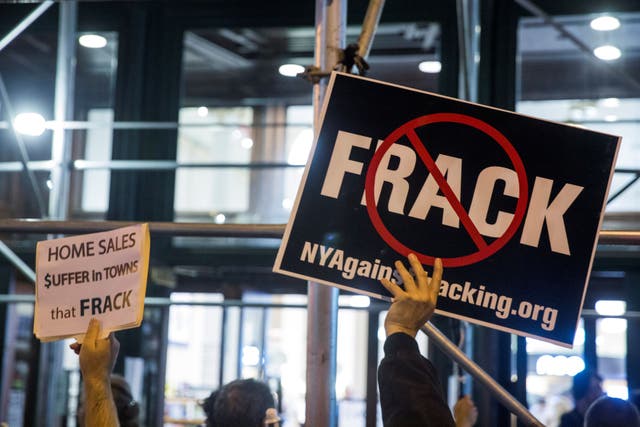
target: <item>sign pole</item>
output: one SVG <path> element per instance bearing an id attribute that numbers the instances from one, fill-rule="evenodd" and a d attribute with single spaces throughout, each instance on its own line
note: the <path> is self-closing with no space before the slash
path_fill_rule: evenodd
<path id="1" fill-rule="evenodd" d="M 337 334 L 337 311 L 338 289 L 309 281 L 308 286 L 307 346 L 306 397 L 306 425 L 335 427 L 337 419 L 335 392 Z M 330 70 L 338 63 L 340 51 L 344 46 L 345 40 L 346 0 L 316 0 L 315 66 L 322 70 Z M 314 126 L 314 135 L 319 134 L 321 110 L 327 82 L 321 81 L 313 86 Z"/>
<path id="2" fill-rule="evenodd" d="M 544 427 L 542 423 L 538 420 L 514 397 L 474 362 L 466 356 L 466 354 L 452 342 L 441 332 L 435 327 L 431 323 L 427 323 L 420 329 L 429 337 L 429 341 L 434 343 L 446 354 L 479 382 L 488 389 L 491 394 L 510 411 L 518 417 L 525 425 L 533 427 Z"/>

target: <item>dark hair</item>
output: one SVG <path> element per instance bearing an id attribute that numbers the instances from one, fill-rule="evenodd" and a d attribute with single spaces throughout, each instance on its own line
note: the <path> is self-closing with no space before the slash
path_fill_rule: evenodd
<path id="1" fill-rule="evenodd" d="M 585 415 L 585 427 L 640 427 L 640 416 L 636 407 L 631 402 L 617 398 L 604 396 L 597 399 L 588 409 Z"/>
<path id="2" fill-rule="evenodd" d="M 593 371 L 589 370 L 583 370 L 575 375 L 573 378 L 572 394 L 574 399 L 574 401 L 578 401 L 585 397 L 588 393 L 591 385 L 591 380 L 595 379 L 601 382 L 602 378 L 597 374 Z"/>
<path id="3" fill-rule="evenodd" d="M 130 387 L 125 378 L 120 375 L 114 374 L 111 377 L 111 386 L 113 398 L 117 411 L 119 422 L 121 427 L 139 427 L 139 414 L 140 410 L 139 405 L 133 398 Z"/>
<path id="4" fill-rule="evenodd" d="M 261 427 L 267 409 L 275 406 L 274 398 L 268 386 L 264 383 L 251 379 L 232 381 L 210 395 L 204 402 L 202 406 L 207 417 L 206 427 Z"/>

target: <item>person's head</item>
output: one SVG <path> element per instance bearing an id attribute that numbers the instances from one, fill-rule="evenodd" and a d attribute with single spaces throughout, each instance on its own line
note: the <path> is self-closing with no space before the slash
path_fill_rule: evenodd
<path id="1" fill-rule="evenodd" d="M 119 423 L 121 427 L 139 427 L 139 417 L 140 409 L 139 405 L 133 398 L 130 387 L 126 380 L 123 376 L 116 374 L 111 374 L 111 389 L 114 402 L 116 407 Z M 82 395 L 79 403 L 77 415 L 79 425 L 84 425 L 85 410 L 84 399 Z"/>
<path id="2" fill-rule="evenodd" d="M 139 405 L 133 398 L 130 387 L 126 380 L 123 376 L 116 374 L 111 374 L 111 385 L 112 393 L 121 427 L 138 427 L 139 423 L 139 414 L 140 410 Z"/>
<path id="3" fill-rule="evenodd" d="M 210 395 L 204 402 L 202 406 L 207 417 L 206 427 L 262 427 L 267 409 L 275 407 L 275 402 L 269 387 L 264 383 L 251 379 L 232 381 Z"/>
<path id="4" fill-rule="evenodd" d="M 602 396 L 592 403 L 586 413 L 584 427 L 640 427 L 640 416 L 636 407 L 631 402 L 617 398 L 606 396 Z"/>
<path id="5" fill-rule="evenodd" d="M 602 384 L 602 378 L 595 372 L 588 370 L 583 370 L 573 377 L 572 395 L 576 404 L 582 403 L 588 406 L 599 397 L 603 395 Z"/>

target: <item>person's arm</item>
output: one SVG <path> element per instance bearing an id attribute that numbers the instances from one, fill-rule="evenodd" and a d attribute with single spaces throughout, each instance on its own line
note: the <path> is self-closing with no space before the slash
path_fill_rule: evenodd
<path id="1" fill-rule="evenodd" d="M 74 351 L 79 352 L 80 367 L 82 372 L 85 401 L 85 416 L 84 423 L 85 427 L 115 427 L 119 426 L 117 411 L 112 394 L 110 380 L 110 376 L 119 348 L 119 343 L 111 333 L 107 339 L 100 339 L 100 324 L 98 320 L 91 318 L 82 346 L 76 343 L 71 346 Z"/>
<path id="2" fill-rule="evenodd" d="M 442 274 L 442 264 L 438 258 L 435 263 L 433 277 L 430 279 L 415 255 L 411 254 L 408 258 L 415 275 L 415 279 L 399 260 L 395 265 L 404 282 L 404 290 L 394 282 L 383 279 L 382 284 L 392 293 L 394 299 L 384 323 L 387 338 L 384 347 L 385 355 L 378 369 L 378 375 L 383 423 L 385 427 L 431 427 L 455 427 L 454 421 L 442 393 L 442 388 L 435 369 L 429 361 L 420 355 L 415 337 L 419 328 L 430 319 L 435 308 Z"/>

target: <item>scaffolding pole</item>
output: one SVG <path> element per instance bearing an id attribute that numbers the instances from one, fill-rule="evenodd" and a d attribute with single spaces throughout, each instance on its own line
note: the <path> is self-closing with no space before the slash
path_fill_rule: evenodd
<path id="1" fill-rule="evenodd" d="M 154 235 L 171 236 L 216 237 L 263 238 L 272 238 L 279 239 L 283 236 L 286 224 L 227 224 L 176 222 L 148 222 L 150 233 Z M 50 234 L 71 235 L 108 231 L 123 227 L 139 224 L 141 222 L 123 221 L 85 221 L 75 220 L 59 221 L 32 219 L 0 219 L 0 233 Z M 640 231 L 630 230 L 601 230 L 599 234 L 598 245 L 640 245 Z"/>
<path id="2" fill-rule="evenodd" d="M 337 425 L 337 411 L 335 395 L 337 324 L 338 289 L 313 282 L 308 282 L 307 341 L 305 415 L 305 425 L 333 427 Z M 346 0 L 316 0 L 315 33 L 315 53 L 314 66 L 321 70 L 331 70 L 339 61 L 346 38 Z M 313 86 L 314 134 L 318 135 L 320 128 L 320 117 L 326 89 L 326 81 L 321 80 Z"/>

